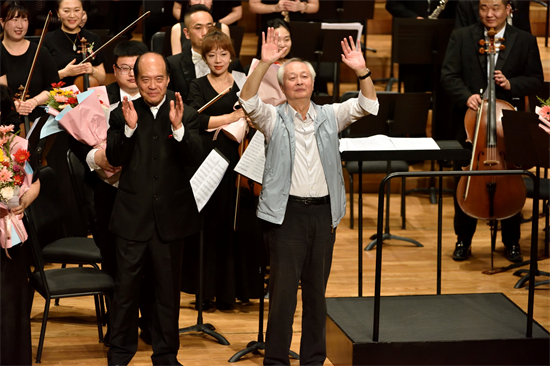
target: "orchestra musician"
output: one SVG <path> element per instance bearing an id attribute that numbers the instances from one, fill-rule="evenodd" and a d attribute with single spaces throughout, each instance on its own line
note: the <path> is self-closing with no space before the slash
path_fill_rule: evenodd
<path id="1" fill-rule="evenodd" d="M 199 116 L 199 126 L 204 158 L 215 148 L 221 152 L 229 161 L 229 166 L 222 180 L 203 210 L 204 220 L 204 301 L 206 305 L 203 309 L 210 307 L 210 301 L 215 300 L 217 310 L 229 310 L 234 306 L 240 284 L 236 274 L 240 267 L 236 241 L 233 229 L 233 221 L 237 192 L 235 184 L 237 174 L 234 169 L 240 157 L 238 151 L 239 143 L 221 131 L 209 131 L 238 121 L 245 116 L 242 109 L 234 109 L 237 99 L 238 87 L 229 71 L 230 62 L 236 55 L 229 37 L 216 28 L 212 27 L 202 41 L 202 56 L 210 69 L 210 73 L 191 82 L 189 98 L 191 107 L 198 109 L 230 87 L 231 89 L 213 104 L 204 110 Z M 195 285 L 198 272 L 196 256 L 184 255 L 185 270 L 189 274 L 182 279 L 183 283 L 191 282 Z"/>
<path id="2" fill-rule="evenodd" d="M 2 3 L 0 14 L 0 23 L 4 30 L 2 34 L 2 42 L 0 48 L 0 66 L 1 70 L 0 84 L 7 85 L 13 93 L 17 93 L 20 86 L 25 87 L 37 49 L 37 44 L 24 38 L 28 29 L 30 13 L 22 2 L 9 0 Z M 16 97 L 15 104 L 16 110 L 19 115 L 28 116 L 31 122 L 45 113 L 42 109 L 36 107 L 47 102 L 52 83 L 57 83 L 59 79 L 53 59 L 48 50 L 42 47 L 39 53 L 35 68 L 28 89 L 28 97 L 22 102 Z M 3 111 L 3 118 L 9 118 L 10 111 Z M 19 123 L 14 127 L 19 131 Z"/>
<path id="3" fill-rule="evenodd" d="M 465 144 L 466 134 L 463 121 L 467 109 L 477 110 L 483 99 L 480 90 L 486 91 L 489 77 L 495 81 L 496 98 L 509 102 L 520 110 L 524 110 L 524 97 L 537 90 L 543 84 L 543 71 L 537 42 L 534 36 L 506 23 L 510 10 L 509 0 L 479 0 L 479 15 L 481 22 L 467 27 L 456 29 L 452 33 L 446 53 L 442 69 L 441 82 L 444 88 L 453 100 L 455 106 L 453 110 L 453 130 L 460 142 Z M 456 261 L 463 261 L 468 259 L 471 253 L 471 242 L 476 229 L 477 220 L 465 214 L 459 206 L 455 196 L 455 208 L 454 225 L 457 242 L 452 257 Z M 512 217 L 502 220 L 502 238 L 505 248 L 505 255 L 508 260 L 514 262 L 523 261 L 519 242 L 521 214 Z M 494 28 L 497 33 L 495 39 L 504 38 L 505 49 L 496 54 L 495 75 L 488 75 L 488 57 L 479 53 L 479 41 L 486 38 L 488 28 Z M 458 161 L 457 165 L 464 165 L 468 163 Z M 460 166 L 454 167 L 460 170 Z"/>
<path id="4" fill-rule="evenodd" d="M 81 50 L 81 48 L 84 38 L 89 45 L 88 50 L 92 51 L 97 50 L 102 44 L 99 36 L 87 30 L 80 27 L 84 12 L 82 0 L 57 0 L 57 14 L 61 21 L 61 27 L 53 31 L 46 34 L 44 41 L 44 46 L 49 50 L 55 61 L 59 74 L 59 78 L 68 85 L 74 84 L 78 76 L 89 73 L 91 86 L 96 81 L 95 85 L 102 85 L 105 83 L 106 75 L 104 64 L 105 59 L 102 52 L 97 54 L 87 62 L 79 64 L 83 60 Z"/>
<path id="5" fill-rule="evenodd" d="M 141 97 L 133 101 L 125 97 L 120 105 L 111 114 L 107 140 L 106 156 L 111 166 L 122 166 L 117 195 L 114 204 L 109 229 L 116 234 L 117 276 L 111 314 L 111 344 L 108 354 L 108 365 L 127 365 L 137 351 L 139 290 L 142 273 L 146 259 L 150 260 L 154 287 L 154 297 L 152 331 L 153 365 L 181 365 L 178 361 L 179 337 L 180 279 L 183 242 L 185 237 L 197 231 L 199 227 L 199 216 L 186 169 L 187 165 L 200 165 L 202 150 L 198 137 L 197 112 L 184 104 L 180 94 L 167 90 L 170 79 L 169 64 L 161 54 L 150 52 L 139 56 L 134 67 L 134 73 Z"/>
<path id="6" fill-rule="evenodd" d="M 247 80 L 240 95 L 240 101 L 255 127 L 266 136 L 266 160 L 262 188 L 256 215 L 264 221 L 264 233 L 270 254 L 270 271 L 269 286 L 270 302 L 264 365 L 289 365 L 289 352 L 292 336 L 292 325 L 297 302 L 297 290 L 300 282 L 302 290 L 303 310 L 300 355 L 300 364 L 322 364 L 326 358 L 325 328 L 326 316 L 325 292 L 330 270 L 337 226 L 345 213 L 345 196 L 340 155 L 338 149 L 338 133 L 350 124 L 365 115 L 378 113 L 378 103 L 375 90 L 359 46 L 349 45 L 347 39 L 342 42 L 342 61 L 352 69 L 359 78 L 361 92 L 357 98 L 338 104 L 318 106 L 311 102 L 315 72 L 310 63 L 297 59 L 291 59 L 278 69 L 278 81 L 288 101 L 276 107 L 263 103 L 258 96 L 258 90 L 263 77 L 269 68 L 286 50 L 277 48 L 278 36 L 272 28 L 268 28 L 267 36 L 263 35 L 261 61 Z"/>

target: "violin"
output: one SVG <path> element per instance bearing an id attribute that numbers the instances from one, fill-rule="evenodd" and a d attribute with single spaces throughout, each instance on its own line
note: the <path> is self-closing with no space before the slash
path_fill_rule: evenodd
<path id="1" fill-rule="evenodd" d="M 488 31 L 489 41 L 480 40 L 481 47 L 479 51 L 482 55 L 487 53 L 489 60 L 488 98 L 482 102 L 477 111 L 470 109 L 466 112 L 464 123 L 467 135 L 467 141 L 472 142 L 473 148 L 470 165 L 463 169 L 468 171 L 489 170 L 508 170 L 502 124 L 502 110 L 514 110 L 513 106 L 507 102 L 496 98 L 494 76 L 496 51 L 504 50 L 503 37 L 499 41 L 502 45 L 495 48 L 495 39 L 496 31 L 492 28 Z M 526 188 L 522 177 L 518 175 L 510 176 L 491 176 L 461 177 L 456 192 L 458 204 L 465 213 L 474 218 L 488 220 L 503 219 L 511 217 L 518 213 L 523 207 L 526 199 Z"/>
<path id="2" fill-rule="evenodd" d="M 78 88 L 81 92 L 87 91 L 91 87 L 95 87 L 100 85 L 98 79 L 93 76 L 89 74 L 85 73 L 76 77 L 74 83 Z M 77 53 L 81 54 L 84 61 L 88 56 L 88 49 L 90 44 L 85 37 L 82 37 L 80 41 L 80 49 Z"/>

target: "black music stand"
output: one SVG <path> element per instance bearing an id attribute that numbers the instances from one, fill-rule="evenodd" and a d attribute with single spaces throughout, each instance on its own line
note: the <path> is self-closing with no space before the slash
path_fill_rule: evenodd
<path id="1" fill-rule="evenodd" d="M 439 69 L 443 62 L 450 36 L 454 27 L 454 19 L 442 19 L 432 20 L 426 19 L 394 18 L 392 29 L 392 68 L 394 62 L 400 65 L 431 65 L 432 87 L 432 136 L 436 137 L 436 122 L 438 117 L 437 104 L 437 93 L 439 82 Z M 426 189 L 416 189 L 408 191 L 405 193 L 428 191 L 430 197 L 430 201 L 433 205 L 437 203 L 437 196 L 435 186 L 435 178 L 430 178 L 430 187 Z M 431 171 L 435 168 L 433 159 L 431 162 Z M 398 89 L 400 89 L 401 81 L 401 74 L 399 80 Z M 453 193 L 453 191 L 443 190 L 448 193 Z"/>
<path id="2" fill-rule="evenodd" d="M 215 327 L 208 323 L 203 323 L 202 311 L 203 301 L 203 290 L 204 254 L 204 218 L 202 212 L 200 215 L 200 226 L 199 257 L 199 287 L 196 301 L 198 310 L 197 321 L 195 325 L 179 329 L 179 334 L 182 334 L 192 332 L 201 332 L 211 336 L 217 340 L 221 345 L 230 345 L 230 343 L 221 335 L 215 331 Z"/>
<path id="3" fill-rule="evenodd" d="M 523 169 L 528 169 L 536 165 L 536 178 L 540 183 L 540 172 L 541 168 L 550 168 L 549 141 L 549 137 L 547 133 L 538 127 L 539 122 L 538 115 L 534 113 L 510 111 L 504 110 L 502 119 L 508 163 L 519 166 Z M 537 249 L 532 247 L 530 260 L 522 262 L 521 265 L 528 265 L 532 259 L 534 262 L 535 276 L 545 276 L 550 277 L 550 273 L 541 271 L 538 268 Z M 529 280 L 530 270 L 523 269 L 514 272 L 514 275 L 522 277 L 516 284 L 514 288 L 521 288 Z M 550 283 L 550 279 L 533 283 L 534 287 L 544 284 Z M 538 191 L 535 196 L 538 198 Z M 533 220 L 538 219 L 533 216 Z"/>
<path id="4" fill-rule="evenodd" d="M 391 99 L 390 104 L 390 111 L 388 119 L 388 136 L 395 137 L 404 137 L 417 135 L 425 130 L 428 113 L 430 96 L 428 93 L 388 93 Z M 391 234 L 389 224 L 389 210 L 390 202 L 389 198 L 390 192 L 390 182 L 388 182 L 386 196 L 386 209 L 385 226 L 381 241 L 388 240 L 399 240 L 411 243 L 418 247 L 424 246 L 416 240 Z M 375 234 L 370 237 L 371 241 L 364 250 L 369 252 L 378 242 L 378 236 Z M 391 160 L 387 160 L 387 165 L 388 169 L 387 174 L 391 174 Z M 405 213 L 402 209 L 403 221 L 402 227 L 404 228 L 405 224 Z M 403 178 L 402 189 L 405 189 L 405 178 Z M 405 199 L 405 195 L 402 195 L 402 199 Z"/>

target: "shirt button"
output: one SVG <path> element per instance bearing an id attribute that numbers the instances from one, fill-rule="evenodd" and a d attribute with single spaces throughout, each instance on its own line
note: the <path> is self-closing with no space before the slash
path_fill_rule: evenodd
<path id="1" fill-rule="evenodd" d="M 158 139 L 158 135 L 154 135 L 152 136 L 154 140 Z"/>

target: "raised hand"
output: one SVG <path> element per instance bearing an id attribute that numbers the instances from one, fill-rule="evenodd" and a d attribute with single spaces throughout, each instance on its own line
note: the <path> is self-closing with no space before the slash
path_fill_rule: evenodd
<path id="1" fill-rule="evenodd" d="M 128 100 L 128 99 L 127 95 L 123 98 L 122 105 L 122 110 L 127 126 L 132 129 L 136 129 L 135 128 L 137 124 L 138 117 L 137 113 L 134 108 L 133 102 Z"/>
<path id="2" fill-rule="evenodd" d="M 170 101 L 170 107 L 169 118 L 173 127 L 173 130 L 177 130 L 182 127 L 182 123 L 184 111 L 184 107 L 183 100 L 180 93 L 176 91 L 175 95 L 176 97 L 176 101 Z"/>
<path id="3" fill-rule="evenodd" d="M 366 63 L 361 50 L 359 38 L 357 42 L 357 46 L 353 43 L 353 39 L 350 35 L 349 40 L 349 44 L 347 39 L 344 38 L 341 44 L 343 52 L 342 57 L 342 61 L 354 71 L 361 71 L 366 68 Z"/>
<path id="4" fill-rule="evenodd" d="M 261 61 L 270 64 L 272 64 L 280 59 L 287 49 L 287 47 L 285 47 L 279 51 L 278 46 L 279 34 L 272 27 L 268 27 L 267 32 L 267 38 L 264 32 L 262 32 L 262 42 L 261 57 Z"/>

